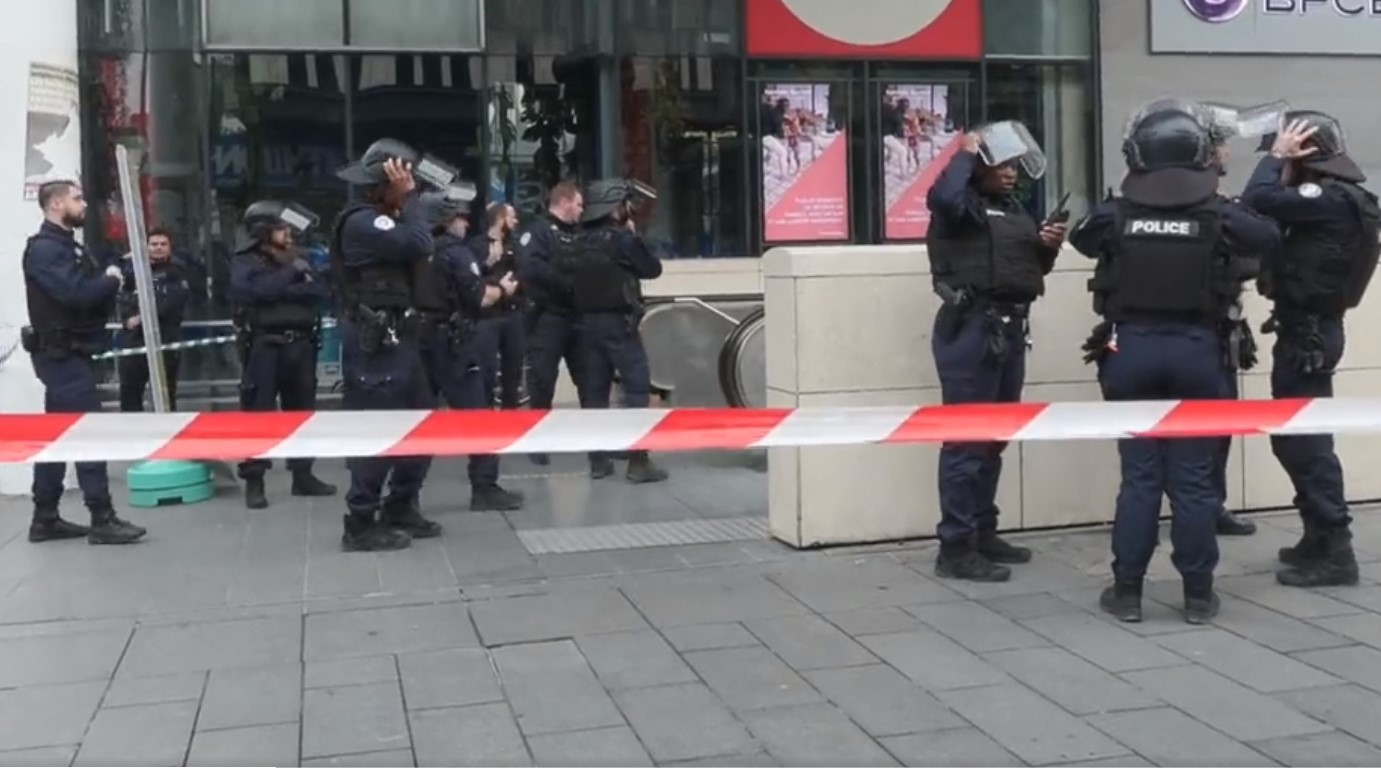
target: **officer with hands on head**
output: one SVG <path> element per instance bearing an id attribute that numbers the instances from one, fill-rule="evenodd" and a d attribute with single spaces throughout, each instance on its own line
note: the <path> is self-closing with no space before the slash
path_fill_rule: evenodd
<path id="1" fill-rule="evenodd" d="M 147 250 L 153 279 L 161 341 L 164 345 L 178 342 L 185 310 L 190 297 L 190 290 L 181 266 L 172 259 L 171 234 L 165 229 L 155 229 L 147 235 Z M 121 348 L 136 349 L 145 346 L 143 327 L 132 261 L 128 255 L 122 265 L 123 286 L 117 297 L 117 319 L 122 327 L 118 337 Z M 134 354 L 119 358 L 117 365 L 121 412 L 139 412 L 143 410 L 144 393 L 151 379 L 146 355 Z M 163 359 L 169 408 L 175 411 L 180 354 L 176 351 L 163 352 Z"/>
<path id="2" fill-rule="evenodd" d="M 1270 152 L 1262 158 L 1243 192 L 1243 203 L 1279 223 L 1286 233 L 1280 258 L 1265 261 L 1258 284 L 1261 294 L 1273 302 L 1272 314 L 1262 331 L 1275 334 L 1271 380 L 1273 398 L 1332 398 L 1334 372 L 1344 352 L 1344 315 L 1359 305 L 1377 267 L 1381 218 L 1377 196 L 1360 186 L 1367 179 L 1346 151 L 1342 126 L 1333 118 L 1319 111 L 1288 112 L 1278 133 L 1266 137 L 1261 146 Z M 1358 567 L 1351 543 L 1350 516 L 1345 499 L 1343 472 L 1331 435 L 1271 436 L 1272 449 L 1291 481 L 1305 530 L 1297 546 L 1280 549 L 1279 560 L 1289 567 L 1276 575 L 1282 585 L 1305 587 L 1352 585 L 1358 583 Z"/>
<path id="3" fill-rule="evenodd" d="M 445 191 L 423 193 L 436 248 L 428 271 L 418 273 L 423 278 L 416 284 L 416 306 L 422 318 L 422 355 L 431 391 L 453 409 L 487 409 L 490 405 L 480 353 L 481 312 L 514 295 L 519 286 L 511 273 L 499 277 L 496 285 L 486 284 L 476 254 L 465 243 L 469 202 L 476 196 L 473 186 L 453 186 Z M 493 455 L 471 455 L 468 470 L 472 493 L 470 507 L 474 511 L 512 511 L 522 508 L 523 497 L 498 485 L 500 457 Z"/>
<path id="4" fill-rule="evenodd" d="M 418 193 L 413 167 L 426 160 L 408 145 L 392 139 L 381 139 L 368 147 L 360 160 L 337 172 L 342 180 L 364 188 L 364 201 L 347 208 L 338 218 L 330 258 L 341 312 L 343 399 L 344 410 L 430 410 L 434 405 L 419 347 L 420 322 L 415 309 L 415 288 L 420 274 L 430 274 L 434 243 L 426 207 Z M 342 542 L 345 551 L 396 550 L 409 547 L 413 538 L 439 537 L 442 526 L 421 516 L 419 495 L 431 464 L 431 457 L 356 457 L 347 461 L 351 476 Z M 389 497 L 383 498 L 385 482 Z"/>
<path id="5" fill-rule="evenodd" d="M 99 376 L 93 356 L 104 352 L 109 344 L 105 327 L 123 280 L 121 269 L 113 265 L 102 271 L 92 254 L 75 241 L 74 231 L 83 225 L 87 204 L 77 182 L 63 180 L 46 182 L 38 188 L 38 202 L 46 220 L 28 241 L 21 260 L 30 324 L 21 330 L 21 344 L 30 353 L 36 374 L 45 388 L 45 413 L 97 413 L 103 410 L 98 388 Z M 29 534 L 30 542 L 86 537 L 91 544 L 127 544 L 142 538 L 147 530 L 118 518 L 112 505 L 106 462 L 76 462 L 77 479 L 92 520 L 89 528 L 66 521 L 58 514 L 67 468 L 65 463 L 36 463 L 33 472 L 34 509 Z"/>
<path id="6" fill-rule="evenodd" d="M 932 215 L 927 241 L 935 291 L 943 301 L 936 317 L 932 337 L 932 349 L 945 404 L 1018 402 L 1024 383 L 1030 304 L 1044 293 L 1044 276 L 1050 272 L 1064 239 L 1067 214 L 1059 210 L 1043 223 L 1036 221 L 1013 195 L 1020 173 L 1039 179 L 1045 171 L 1045 157 L 1022 123 L 1000 122 L 963 136 L 961 147 L 928 193 L 927 205 Z M 938 479 L 941 519 L 936 529 L 941 545 L 935 568 L 940 577 L 989 582 L 1007 581 L 1012 573 L 1006 565 L 1029 562 L 1031 550 L 1009 544 L 997 535 L 999 510 L 995 502 L 1006 444 L 945 442 L 940 450 Z"/>
<path id="7" fill-rule="evenodd" d="M 320 305 L 329 298 L 329 286 L 318 276 L 302 252 L 295 247 L 294 234 L 305 234 L 318 218 L 304 208 L 274 199 L 251 203 L 242 216 L 248 240 L 232 258 L 229 290 L 242 366 L 240 407 L 249 412 L 286 411 L 315 411 L 316 404 Z M 292 476 L 291 495 L 302 497 L 326 497 L 335 495 L 338 489 L 313 475 L 313 458 L 295 457 L 285 462 Z M 257 458 L 241 461 L 237 472 L 245 482 L 245 505 L 252 510 L 268 507 L 264 479 L 272 461 Z"/>
<path id="8" fill-rule="evenodd" d="M 1241 291 L 1241 284 L 1255 276 L 1260 258 L 1269 258 L 1280 245 L 1276 225 L 1217 195 L 1220 177 L 1213 161 L 1212 118 L 1200 104 L 1158 99 L 1137 112 L 1129 123 L 1122 148 L 1129 169 L 1121 185 L 1122 197 L 1101 202 L 1073 231 L 1070 244 L 1097 263 L 1091 283 L 1095 311 L 1104 318 L 1084 348 L 1097 363 L 1100 387 L 1107 401 L 1219 399 L 1225 396 L 1226 355 L 1223 321 Z M 1217 613 L 1218 599 L 1212 585 L 1218 550 L 1215 527 L 1221 505 L 1213 480 L 1217 444 L 1213 438 L 1157 440 L 1133 438 L 1119 441 L 1121 476 L 1112 536 L 1114 583 L 1100 595 L 1100 607 L 1121 621 L 1140 621 L 1143 578 L 1157 544 L 1162 496 L 1169 496 L 1172 513 L 1172 561 L 1183 578 L 1184 616 L 1189 623 L 1204 623 Z"/>
<path id="9" fill-rule="evenodd" d="M 644 312 L 641 281 L 660 277 L 664 267 L 638 234 L 634 220 L 637 197 L 656 198 L 654 190 L 641 182 L 619 179 L 590 182 L 584 193 L 583 230 L 573 242 L 560 244 L 551 262 L 570 284 L 575 311 L 579 314 L 582 386 L 580 407 L 588 409 L 609 409 L 615 372 L 620 379 L 625 408 L 646 408 L 650 406 L 651 386 L 649 363 L 638 330 Z M 646 450 L 628 452 L 627 481 L 636 484 L 659 482 L 667 479 L 667 472 L 652 462 Z M 591 476 L 597 480 L 614 474 L 614 459 L 604 451 L 590 454 Z"/>
<path id="10" fill-rule="evenodd" d="M 578 393 L 584 389 L 580 373 L 579 337 L 580 332 L 568 280 L 553 268 L 553 256 L 559 248 L 571 247 L 579 233 L 585 197 L 574 182 L 562 181 L 550 190 L 548 210 L 525 229 L 518 239 L 517 257 L 520 283 L 531 302 L 526 327 L 529 364 L 528 389 L 530 407 L 535 410 L 547 410 L 552 407 L 560 365 L 563 359 Z M 530 457 L 537 465 L 548 465 L 549 457 L 545 454 L 534 454 Z"/>

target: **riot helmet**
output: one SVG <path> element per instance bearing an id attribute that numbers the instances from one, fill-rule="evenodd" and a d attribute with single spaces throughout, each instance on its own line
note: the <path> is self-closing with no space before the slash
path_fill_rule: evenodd
<path id="1" fill-rule="evenodd" d="M 466 182 L 458 182 L 450 185 L 441 191 L 429 191 L 421 195 L 422 204 L 432 231 L 438 231 L 444 229 L 456 218 L 467 215 L 470 211 L 470 203 L 477 198 L 477 190 L 475 186 Z"/>
<path id="2" fill-rule="evenodd" d="M 1279 125 L 1288 125 L 1296 121 L 1304 121 L 1308 126 L 1316 129 L 1315 133 L 1304 143 L 1304 147 L 1317 149 L 1314 153 L 1299 160 L 1304 167 L 1352 183 L 1366 182 L 1366 176 L 1347 154 L 1344 130 L 1339 121 L 1327 113 L 1311 110 L 1299 110 L 1285 113 Z M 1278 136 L 1278 130 L 1263 135 L 1258 151 L 1269 152 Z"/>
<path id="3" fill-rule="evenodd" d="M 387 183 L 387 176 L 384 166 L 388 160 L 397 160 L 411 164 L 415 178 L 433 189 L 444 189 L 457 179 L 459 174 L 454 168 L 429 155 L 423 155 L 406 143 L 395 139 L 385 138 L 376 141 L 367 148 L 359 160 L 348 164 L 336 172 L 338 177 L 352 185 L 369 186 Z"/>
<path id="4" fill-rule="evenodd" d="M 1133 114 L 1124 132 L 1123 151 L 1129 171 L 1122 184 L 1123 195 L 1131 201 L 1158 208 L 1174 208 L 1196 204 L 1207 200 L 1217 193 L 1219 173 L 1213 161 L 1214 145 L 1214 120 L 1211 112 L 1198 103 L 1171 99 L 1162 99 L 1150 103 Z"/>
<path id="5" fill-rule="evenodd" d="M 603 179 L 588 183 L 584 191 L 584 209 L 580 220 L 585 223 L 592 223 L 619 213 L 624 221 L 636 214 L 638 203 L 643 199 L 656 200 L 657 196 L 655 189 L 640 181 L 633 179 Z"/>
<path id="6" fill-rule="evenodd" d="M 289 229 L 296 235 L 302 235 L 319 223 L 319 217 L 307 208 L 291 203 L 275 200 L 261 200 L 253 203 L 246 208 L 242 218 L 243 226 L 250 239 L 261 244 L 268 240 L 272 232 L 281 229 Z"/>
<path id="7" fill-rule="evenodd" d="M 1047 167 L 1047 160 L 1038 142 L 1034 139 L 1025 125 L 1019 121 L 1011 120 L 987 124 L 976 131 L 980 139 L 978 156 L 984 165 L 991 168 L 1015 163 L 1017 167 L 1033 179 L 1042 179 Z"/>

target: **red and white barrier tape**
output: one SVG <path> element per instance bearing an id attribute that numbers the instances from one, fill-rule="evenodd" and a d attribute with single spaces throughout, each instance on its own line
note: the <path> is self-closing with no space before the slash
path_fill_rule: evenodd
<path id="1" fill-rule="evenodd" d="M 550 453 L 629 450 L 676 451 L 960 441 L 1045 441 L 1147 437 L 1198 437 L 1236 435 L 1381 432 L 1381 399 L 1295 399 L 1259 401 L 1173 401 L 1029 403 L 910 407 L 838 407 L 790 409 L 559 410 L 549 411 L 402 411 L 253 413 L 91 414 L 0 415 L 0 463 L 144 460 L 148 459 L 232 460 L 250 457 L 452 456 L 476 453 Z"/>

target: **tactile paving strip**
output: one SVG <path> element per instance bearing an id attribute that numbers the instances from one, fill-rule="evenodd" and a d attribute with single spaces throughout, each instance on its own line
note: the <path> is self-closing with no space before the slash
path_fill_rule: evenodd
<path id="1" fill-rule="evenodd" d="M 583 527 L 521 530 L 516 533 L 530 554 L 556 554 L 757 540 L 768 538 L 767 520 L 763 517 L 742 517 L 738 518 L 706 519 Z"/>

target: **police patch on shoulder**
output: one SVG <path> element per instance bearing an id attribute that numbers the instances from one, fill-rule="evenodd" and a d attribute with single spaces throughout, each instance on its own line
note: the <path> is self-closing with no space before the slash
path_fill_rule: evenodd
<path id="1" fill-rule="evenodd" d="M 524 232 L 519 241 L 521 246 L 526 246 L 530 243 L 531 239 L 531 232 Z"/>
<path id="2" fill-rule="evenodd" d="M 477 276 L 481 274 L 480 266 L 475 262 L 471 262 L 470 267 L 473 274 Z"/>
<path id="3" fill-rule="evenodd" d="M 1299 186 L 1298 190 L 1300 195 L 1305 198 L 1310 199 L 1319 198 L 1323 192 L 1322 187 L 1317 184 L 1311 183 L 1304 183 Z"/>
<path id="4" fill-rule="evenodd" d="M 374 221 L 375 228 L 381 231 L 391 231 L 396 225 L 394 219 L 386 215 L 379 215 Z"/>

